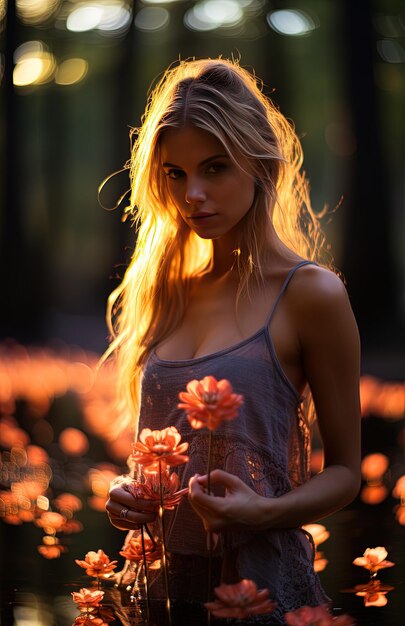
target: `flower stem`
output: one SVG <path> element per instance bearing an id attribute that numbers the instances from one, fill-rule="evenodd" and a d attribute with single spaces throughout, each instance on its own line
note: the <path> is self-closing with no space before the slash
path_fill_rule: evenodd
<path id="1" fill-rule="evenodd" d="M 144 524 L 141 527 L 141 534 L 142 552 L 143 556 L 144 578 L 144 583 L 146 595 L 146 626 L 150 625 L 149 624 L 150 616 L 150 605 L 149 588 L 148 573 L 146 555 L 145 545 L 144 528 Z"/>
<path id="2" fill-rule="evenodd" d="M 210 495 L 211 489 L 211 479 L 210 475 L 211 469 L 212 444 L 212 432 L 213 431 L 209 430 L 208 452 L 207 467 L 207 489 L 208 495 Z"/>
<path id="3" fill-rule="evenodd" d="M 166 594 L 166 606 L 168 618 L 168 622 L 169 626 L 172 624 L 171 617 L 171 609 L 168 580 L 167 559 L 164 519 L 163 515 L 164 511 L 163 489 L 162 476 L 162 470 L 161 463 L 159 460 L 159 490 L 160 496 L 159 517 L 162 541 L 162 560 L 164 579 L 165 588 Z"/>
<path id="4" fill-rule="evenodd" d="M 207 601 L 209 602 L 211 598 L 212 574 L 213 540 L 213 535 L 212 531 L 208 531 L 208 549 L 209 553 L 208 558 L 208 565 L 207 588 Z M 211 479 L 210 475 L 211 469 L 212 443 L 212 430 L 209 430 L 208 452 L 207 467 L 207 486 L 208 496 L 211 492 Z M 207 625 L 210 626 L 211 622 L 211 614 L 209 610 L 207 616 Z"/>

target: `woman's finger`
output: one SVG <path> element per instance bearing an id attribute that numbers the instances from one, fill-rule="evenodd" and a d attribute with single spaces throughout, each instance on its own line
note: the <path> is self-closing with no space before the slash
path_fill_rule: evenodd
<path id="1" fill-rule="evenodd" d="M 123 520 L 116 519 L 109 516 L 110 522 L 114 527 L 120 530 L 125 531 L 134 530 L 138 530 L 142 526 L 139 524 L 134 524 L 127 522 Z"/>
<path id="2" fill-rule="evenodd" d="M 220 484 L 224 486 L 229 489 L 235 489 L 239 487 L 244 484 L 239 478 L 227 472 L 222 470 L 217 469 L 210 472 L 210 482 L 212 485 L 216 484 L 216 485 Z M 198 476 L 196 479 L 201 486 L 208 487 L 208 475 L 204 475 L 202 476 Z"/>
<path id="3" fill-rule="evenodd" d="M 124 488 L 120 487 L 115 487 L 109 491 L 109 499 L 121 505 L 135 510 L 146 511 L 151 511 L 156 510 L 157 506 L 156 501 L 151 500 L 147 500 L 135 497 Z"/>
<path id="4" fill-rule="evenodd" d="M 205 486 L 201 484 L 198 477 L 195 477 L 189 480 L 189 500 L 194 509 L 199 509 L 203 515 L 205 510 L 208 514 L 213 511 L 221 511 L 224 498 L 216 496 L 212 494 L 209 495 L 206 491 Z"/>
<path id="5" fill-rule="evenodd" d="M 134 510 L 110 499 L 107 502 L 105 507 L 109 515 L 111 520 L 114 520 L 114 526 L 116 521 L 123 523 L 128 523 L 138 525 L 153 522 L 156 518 L 156 512 L 140 511 Z"/>

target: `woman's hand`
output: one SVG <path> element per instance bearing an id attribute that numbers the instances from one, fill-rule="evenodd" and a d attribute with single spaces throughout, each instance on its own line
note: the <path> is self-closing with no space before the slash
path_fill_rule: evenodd
<path id="1" fill-rule="evenodd" d="M 211 479 L 211 485 L 222 485 L 226 489 L 223 497 L 207 493 L 208 481 L 208 475 L 202 476 L 197 475 L 190 479 L 189 486 L 189 501 L 192 507 L 201 518 L 207 531 L 221 531 L 233 526 L 244 525 L 257 528 L 263 528 L 263 522 L 264 504 L 268 505 L 268 498 L 261 497 L 237 477 L 222 470 L 213 470 L 210 475 Z"/>
<path id="2" fill-rule="evenodd" d="M 156 519 L 157 515 L 155 502 L 136 498 L 125 489 L 125 484 L 114 486 L 110 489 L 109 498 L 105 506 L 111 523 L 117 528 L 121 530 L 133 530 L 139 528 L 140 525 L 152 522 Z"/>

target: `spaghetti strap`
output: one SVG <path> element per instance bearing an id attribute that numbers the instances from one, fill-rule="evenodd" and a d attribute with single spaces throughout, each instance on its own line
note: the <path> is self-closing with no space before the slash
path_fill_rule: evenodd
<path id="1" fill-rule="evenodd" d="M 266 322 L 266 327 L 268 327 L 272 319 L 275 312 L 277 306 L 281 298 L 293 276 L 298 269 L 306 265 L 318 265 L 314 261 L 304 260 L 300 262 L 290 270 L 285 279 L 281 289 L 276 299 Z"/>

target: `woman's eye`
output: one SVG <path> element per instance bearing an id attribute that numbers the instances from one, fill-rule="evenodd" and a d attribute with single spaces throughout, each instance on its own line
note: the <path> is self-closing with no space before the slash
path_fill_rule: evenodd
<path id="1" fill-rule="evenodd" d="M 207 173 L 210 174 L 216 174 L 222 172 L 226 167 L 226 165 L 221 163 L 211 163 L 207 168 Z"/>
<path id="2" fill-rule="evenodd" d="M 170 169 L 165 172 L 165 175 L 174 180 L 176 180 L 184 175 L 184 173 L 182 170 L 178 169 Z"/>

